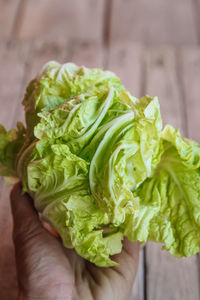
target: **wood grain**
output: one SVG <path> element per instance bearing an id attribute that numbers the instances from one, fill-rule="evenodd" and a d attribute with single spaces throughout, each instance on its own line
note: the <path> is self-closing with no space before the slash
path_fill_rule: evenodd
<path id="1" fill-rule="evenodd" d="M 133 0 L 114 0 L 112 9 L 111 38 L 112 41 L 122 41 L 131 40 L 135 42 L 141 42 L 147 44 L 166 44 L 183 45 L 188 43 L 191 44 L 197 44 L 198 40 L 198 36 L 195 18 L 194 17 L 194 12 L 193 1 L 183 0 L 139 0 L 131 1 Z"/>
<path id="2" fill-rule="evenodd" d="M 129 43 L 120 44 L 122 43 L 111 44 L 108 55 L 107 64 L 106 68 L 114 72 L 119 76 L 123 83 L 126 87 L 133 95 L 138 97 L 141 96 L 142 76 L 142 60 L 141 60 L 143 48 L 141 46 L 133 44 L 128 42 Z M 144 278 L 143 255 L 143 249 L 140 252 L 140 259 L 139 268 L 136 280 L 131 293 L 130 300 L 144 300 Z"/>
<path id="3" fill-rule="evenodd" d="M 180 91 L 178 87 L 179 84 L 176 69 L 176 57 L 174 51 L 169 47 L 152 47 L 147 50 L 144 58 L 145 62 L 146 76 L 146 86 L 144 92 L 145 94 L 149 94 L 151 96 L 158 96 L 161 108 L 161 113 L 164 124 L 168 123 L 174 126 L 174 127 L 183 129 L 182 110 L 183 104 L 181 98 Z"/>
<path id="4" fill-rule="evenodd" d="M 182 50 L 179 56 L 180 60 L 180 74 L 182 81 L 183 85 L 184 97 L 186 106 L 185 110 L 187 122 L 187 129 L 189 138 L 196 140 L 200 143 L 200 121 L 199 117 L 200 113 L 200 47 L 193 48 L 189 47 Z"/>
<path id="5" fill-rule="evenodd" d="M 15 32 L 15 36 L 20 38 L 27 39 L 44 38 L 42 39 L 50 38 L 55 41 L 59 36 L 66 40 L 70 38 L 82 40 L 88 39 L 101 41 L 102 39 L 103 22 L 104 4 L 104 0 L 95 1 L 91 0 L 80 1 L 78 0 L 66 0 L 62 1 L 48 0 L 27 0 L 25 3 L 17 31 Z"/>
<path id="6" fill-rule="evenodd" d="M 199 299 L 198 278 L 198 272 L 197 255 L 189 258 L 176 259 L 165 251 L 161 252 L 161 246 L 153 243 L 147 243 L 147 290 L 148 300 L 158 300 L 162 299 L 169 300 L 192 300 Z M 184 105 L 179 87 L 179 82 L 177 76 L 175 55 L 172 49 L 167 48 L 155 49 L 146 52 L 146 70 L 147 74 L 146 79 L 146 91 L 154 95 L 158 94 L 160 101 L 162 114 L 165 121 L 177 127 L 181 127 L 183 134 L 184 132 L 184 121 L 182 111 L 180 107 Z"/>
<path id="7" fill-rule="evenodd" d="M 18 7 L 20 3 L 20 0 L 0 0 L 0 37 L 10 37 L 12 33 L 14 24 L 15 22 L 15 18 L 17 13 Z"/>
<path id="8" fill-rule="evenodd" d="M 14 41 L 8 43 L 8 42 L 2 40 L 0 43 L 0 64 L 1 68 L 0 75 L 0 92 L 1 90 L 0 104 L 3 109 L 0 110 L 0 123 L 5 124 L 6 128 L 9 129 L 14 126 L 17 118 L 17 108 L 20 101 L 21 101 L 20 97 L 21 89 L 23 84 L 25 64 L 26 62 L 29 49 L 29 44 L 25 42 L 20 44 Z"/>
<path id="9" fill-rule="evenodd" d="M 159 300 L 163 299 L 168 300 L 199 300 L 199 291 L 198 264 L 197 255 L 189 258 L 176 258 L 171 255 L 165 251 L 161 251 L 161 245 L 156 244 L 148 242 L 147 251 L 147 290 L 148 300 Z"/>
<path id="10" fill-rule="evenodd" d="M 28 46 L 26 43 L 17 44 L 13 42 L 9 44 L 1 41 L 0 45 L 0 63 L 1 67 L 0 76 L 0 93 L 1 91 L 0 104 L 1 108 L 0 113 L 0 123 L 4 124 L 8 130 L 15 125 L 16 120 L 18 117 L 16 113 L 19 101 L 19 97 L 23 79 L 26 59 L 27 58 Z M 12 300 L 16 299 L 17 291 L 17 286 L 15 266 L 14 250 L 12 240 L 12 222 L 9 198 L 10 189 L 1 180 L 0 185 L 0 234 L 1 238 L 0 249 L 0 299 L 7 300 Z"/>
<path id="11" fill-rule="evenodd" d="M 104 61 L 103 49 L 102 44 L 99 42 L 93 42 L 87 41 L 81 42 L 79 40 L 71 42 L 68 47 L 67 50 L 65 62 L 69 61 L 69 60 L 74 63 L 81 66 L 83 65 L 89 68 L 96 68 L 103 67 L 103 59 Z M 69 51 L 68 49 L 69 47 L 71 49 Z"/>
<path id="12" fill-rule="evenodd" d="M 142 96 L 141 93 L 142 93 L 141 89 L 142 83 L 141 85 L 142 77 L 142 64 L 143 46 L 129 42 L 126 43 L 119 43 L 111 44 L 109 51 L 108 68 L 119 76 L 122 82 L 125 86 L 134 96 L 138 97 Z"/>

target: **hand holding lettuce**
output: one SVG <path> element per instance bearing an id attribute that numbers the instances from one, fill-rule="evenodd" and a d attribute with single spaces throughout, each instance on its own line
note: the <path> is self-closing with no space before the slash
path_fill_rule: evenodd
<path id="1" fill-rule="evenodd" d="M 51 62 L 46 65 L 38 76 L 30 82 L 23 101 L 26 117 L 26 128 L 19 122 L 17 128 L 7 132 L 2 125 L 0 129 L 0 174 L 12 182 L 18 178 L 22 181 L 24 190 L 32 196 L 36 208 L 60 235 L 65 246 L 74 248 L 83 257 L 100 266 L 112 266 L 117 265 L 109 256 L 121 252 L 123 236 L 127 236 L 130 240 L 144 243 L 148 240 L 164 243 L 164 247 L 177 257 L 190 256 L 200 251 L 200 149 L 197 143 L 181 137 L 178 131 L 168 125 L 163 131 L 158 99 L 147 96 L 138 99 L 130 95 L 113 73 L 99 69 L 89 69 L 69 63 L 62 65 L 55 62 Z"/>

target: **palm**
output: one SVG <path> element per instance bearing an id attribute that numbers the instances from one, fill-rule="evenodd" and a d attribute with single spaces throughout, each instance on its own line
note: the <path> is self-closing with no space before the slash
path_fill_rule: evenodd
<path id="1" fill-rule="evenodd" d="M 133 284 L 134 279 L 136 275 L 138 262 L 138 249 L 136 244 L 135 249 L 134 255 L 129 253 L 127 249 L 128 248 L 127 244 L 131 244 L 127 241 L 126 242 L 123 251 L 120 255 L 116 255 L 115 258 L 116 261 L 120 262 L 120 267 L 110 268 L 100 268 L 89 262 L 85 260 L 76 254 L 74 250 L 66 250 L 67 258 L 70 262 L 72 273 L 74 277 L 75 287 L 74 291 L 76 296 L 75 299 L 111 299 L 128 299 L 129 294 Z"/>

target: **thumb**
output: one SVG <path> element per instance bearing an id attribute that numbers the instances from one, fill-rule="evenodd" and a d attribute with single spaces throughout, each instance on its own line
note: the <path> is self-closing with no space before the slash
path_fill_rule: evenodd
<path id="1" fill-rule="evenodd" d="M 10 195 L 11 203 L 11 207 L 13 218 L 13 240 L 15 245 L 16 257 L 16 262 L 21 264 L 21 260 L 25 257 L 30 257 L 37 254 L 40 257 L 51 257 L 52 263 L 58 258 L 62 259 L 64 255 L 64 251 L 62 245 L 58 239 L 56 238 L 45 229 L 40 221 L 38 214 L 36 210 L 33 205 L 31 197 L 27 194 L 22 194 L 22 188 L 21 183 L 17 183 L 13 188 Z"/>
<path id="2" fill-rule="evenodd" d="M 17 183 L 13 188 L 11 192 L 10 198 L 11 200 L 11 206 L 14 226 L 13 227 L 13 239 L 15 244 L 18 245 L 19 243 L 22 244 L 26 243 L 30 239 L 31 239 L 38 234 L 42 233 L 44 230 L 41 223 L 39 219 L 39 217 L 33 205 L 32 200 L 28 194 L 22 194 L 22 188 L 21 183 Z"/>

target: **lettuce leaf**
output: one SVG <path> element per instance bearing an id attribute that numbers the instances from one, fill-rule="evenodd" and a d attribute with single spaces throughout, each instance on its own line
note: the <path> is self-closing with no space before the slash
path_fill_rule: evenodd
<path id="1" fill-rule="evenodd" d="M 46 207 L 43 214 L 44 218 L 58 231 L 63 238 L 63 242 L 66 247 L 74 247 L 79 254 L 83 257 L 100 266 L 116 266 L 117 264 L 109 258 L 109 256 L 120 252 L 122 247 L 121 241 L 123 237 L 122 233 L 116 228 L 111 228 L 109 234 L 104 234 L 104 229 L 110 226 L 109 222 L 110 222 L 108 214 L 101 210 L 96 204 L 92 196 L 87 194 L 87 191 L 78 193 L 73 193 L 69 195 L 61 201 L 56 200 Z"/>
<path id="2" fill-rule="evenodd" d="M 18 122 L 17 125 L 17 129 L 12 129 L 8 131 L 1 125 L 0 126 L 0 175 L 5 177 L 9 182 L 9 180 L 14 183 L 17 179 L 17 175 L 15 162 L 17 155 L 21 148 L 24 142 L 25 138 L 26 131 L 22 123 Z"/>
<path id="3" fill-rule="evenodd" d="M 162 122 L 158 98 L 147 96 L 137 99 L 128 92 L 114 73 L 97 69 L 90 69 L 70 63 L 61 65 L 56 62 L 49 62 L 28 86 L 23 101 L 26 120 L 26 128 L 19 122 L 17 128 L 6 131 L 4 127 L 0 126 L 0 174 L 13 183 L 17 178 L 22 181 L 23 189 L 33 197 L 36 208 L 60 235 L 65 246 L 73 248 L 83 257 L 99 266 L 107 267 L 117 265 L 109 256 L 121 252 L 123 236 L 127 236 L 132 241 L 138 240 L 143 243 L 149 239 L 160 243 L 175 256 L 189 256 L 199 252 L 200 246 L 200 149 L 197 143 L 181 137 L 179 131 L 168 125 L 162 132 Z"/>
<path id="4" fill-rule="evenodd" d="M 168 125 L 162 133 L 162 139 L 164 150 L 161 160 L 156 169 L 153 176 L 149 178 L 134 192 L 134 196 L 139 198 L 140 208 L 134 215 L 130 215 L 127 219 L 123 229 L 125 234 L 133 241 L 138 240 L 144 243 L 147 239 L 164 244 L 164 249 L 169 250 L 171 254 L 178 257 L 185 256 L 190 256 L 195 254 L 200 251 L 200 149 L 197 143 L 181 138 L 179 131 Z"/>

